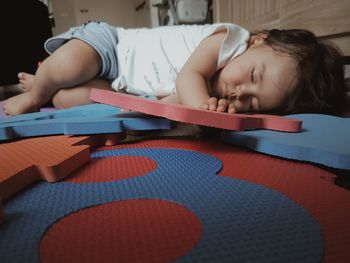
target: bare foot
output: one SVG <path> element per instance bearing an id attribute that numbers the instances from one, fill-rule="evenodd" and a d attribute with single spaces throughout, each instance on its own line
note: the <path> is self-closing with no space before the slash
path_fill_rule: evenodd
<path id="1" fill-rule="evenodd" d="M 18 73 L 18 77 L 20 85 L 23 91 L 27 91 L 31 90 L 31 89 L 33 85 L 34 79 L 34 75 L 27 73 L 23 72 L 19 72 L 21 73 Z"/>
<path id="2" fill-rule="evenodd" d="M 29 93 L 26 92 L 10 98 L 4 101 L 3 104 L 3 109 L 5 113 L 12 116 L 24 113 L 36 111 L 37 107 L 33 101 Z"/>

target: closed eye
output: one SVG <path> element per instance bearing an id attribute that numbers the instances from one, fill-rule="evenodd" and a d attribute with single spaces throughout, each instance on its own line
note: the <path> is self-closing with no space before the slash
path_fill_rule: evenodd
<path id="1" fill-rule="evenodd" d="M 255 83 L 253 82 L 255 82 L 254 75 L 255 67 L 251 70 L 250 77 L 251 82 Z"/>

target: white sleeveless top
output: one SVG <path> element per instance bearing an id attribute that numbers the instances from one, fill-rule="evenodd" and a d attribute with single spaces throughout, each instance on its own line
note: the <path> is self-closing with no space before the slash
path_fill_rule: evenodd
<path id="1" fill-rule="evenodd" d="M 217 69 L 219 69 L 232 59 L 243 53 L 246 49 L 249 38 L 249 32 L 240 26 L 232 24 L 217 23 L 208 25 L 193 25 L 165 26 L 153 28 L 130 29 L 118 28 L 118 37 L 119 41 L 117 46 L 118 62 L 118 76 L 112 83 L 112 88 L 118 91 L 124 91 L 130 94 L 155 96 L 161 98 L 176 93 L 175 83 L 177 75 L 191 54 L 203 39 L 218 31 L 225 29 L 227 32 L 221 47 L 217 65 Z"/>

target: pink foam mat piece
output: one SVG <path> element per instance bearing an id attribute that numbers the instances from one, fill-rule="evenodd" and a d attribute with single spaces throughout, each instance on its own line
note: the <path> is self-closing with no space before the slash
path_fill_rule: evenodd
<path id="1" fill-rule="evenodd" d="M 258 114 L 232 114 L 198 109 L 186 107 L 178 104 L 171 104 L 160 101 L 151 100 L 131 95 L 115 92 L 96 89 L 91 89 L 90 98 L 94 101 L 131 110 L 166 118 L 176 121 L 225 129 L 239 131 L 250 129 L 266 129 L 290 132 L 299 132 L 303 121 L 280 116 Z"/>

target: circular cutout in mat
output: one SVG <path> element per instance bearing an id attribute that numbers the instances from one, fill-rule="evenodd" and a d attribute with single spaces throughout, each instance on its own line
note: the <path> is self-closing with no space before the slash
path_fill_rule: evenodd
<path id="1" fill-rule="evenodd" d="M 193 213 L 184 207 L 171 202 L 156 200 L 130 200 L 109 203 L 80 210 L 61 219 L 48 230 L 41 241 L 40 248 L 41 262 L 59 262 L 101 262 L 105 263 L 112 262 L 168 262 L 185 254 L 195 246 L 201 236 L 201 226 L 199 221 Z"/>
<path id="2" fill-rule="evenodd" d="M 76 171 L 72 176 L 68 177 L 65 181 L 75 183 L 88 183 L 105 182 L 109 182 L 132 178 L 135 177 L 145 175 L 155 169 L 157 165 L 154 161 L 148 158 L 141 156 L 112 156 L 114 157 L 102 158 L 97 158 L 93 159 L 86 165 Z"/>

